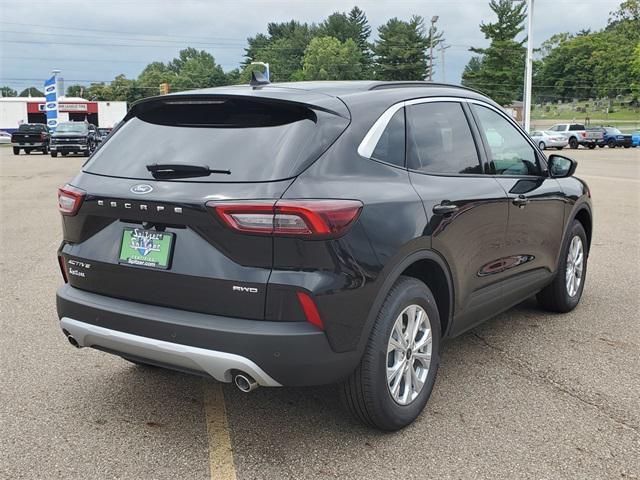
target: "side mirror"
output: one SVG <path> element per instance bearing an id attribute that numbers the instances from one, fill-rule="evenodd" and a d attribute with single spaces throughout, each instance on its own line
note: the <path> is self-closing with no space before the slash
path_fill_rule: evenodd
<path id="1" fill-rule="evenodd" d="M 572 176 L 575 172 L 577 167 L 577 163 L 575 160 L 559 155 L 553 154 L 548 159 L 548 166 L 551 177 L 556 178 L 564 178 Z"/>

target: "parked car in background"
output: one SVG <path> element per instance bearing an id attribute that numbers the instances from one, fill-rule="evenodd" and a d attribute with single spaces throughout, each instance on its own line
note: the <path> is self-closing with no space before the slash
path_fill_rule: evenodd
<path id="1" fill-rule="evenodd" d="M 548 131 L 562 134 L 568 141 L 570 148 L 575 149 L 582 145 L 591 149 L 592 149 L 602 141 L 602 132 L 595 130 L 587 130 L 584 124 L 570 123 L 565 123 L 552 126 Z"/>
<path id="2" fill-rule="evenodd" d="M 99 142 L 101 142 L 105 140 L 112 130 L 111 128 L 98 128 L 98 138 Z"/>
<path id="3" fill-rule="evenodd" d="M 533 131 L 530 135 L 532 139 L 538 145 L 541 150 L 548 148 L 555 148 L 561 150 L 568 145 L 568 139 L 562 135 L 558 133 L 549 131 Z"/>
<path id="4" fill-rule="evenodd" d="M 7 132 L 3 131 L 0 131 L 0 144 L 10 144 L 11 142 L 11 134 Z"/>
<path id="5" fill-rule="evenodd" d="M 632 134 L 624 134 L 618 129 L 614 127 L 594 127 L 604 134 L 603 135 L 602 143 L 598 143 L 600 147 L 608 146 L 610 148 L 621 147 L 628 148 L 632 146 Z"/>
<path id="6" fill-rule="evenodd" d="M 71 153 L 81 154 L 88 157 L 95 149 L 99 142 L 97 129 L 94 125 L 83 122 L 63 122 L 58 125 L 55 132 L 51 137 L 50 151 L 52 157 L 57 157 L 58 153 L 65 156 Z"/>
<path id="7" fill-rule="evenodd" d="M 640 131 L 638 131 L 632 133 L 632 147 L 639 147 L 640 145 Z"/>
<path id="8" fill-rule="evenodd" d="M 140 363 L 205 374 L 249 392 L 260 386 L 298 386 L 340 382 L 346 405 L 363 423 L 385 430 L 397 430 L 411 423 L 425 407 L 435 382 L 442 339 L 459 335 L 535 294 L 542 308 L 565 313 L 577 307 L 585 284 L 592 226 L 589 186 L 573 176 L 577 162 L 557 154 L 546 157 L 501 106 L 473 90 L 424 82 L 360 82 L 317 82 L 214 88 L 146 99 L 134 104 L 115 136 L 101 146 L 72 181 L 57 192 L 64 237 L 57 254 L 65 284 L 57 292 L 57 309 L 63 334 L 74 347 L 92 347 Z"/>
<path id="9" fill-rule="evenodd" d="M 18 130 L 11 135 L 11 142 L 13 146 L 13 151 L 14 155 L 19 155 L 21 148 L 27 154 L 29 154 L 35 150 L 47 155 L 50 141 L 50 135 L 48 127 L 44 124 L 36 123 L 19 124 Z"/>

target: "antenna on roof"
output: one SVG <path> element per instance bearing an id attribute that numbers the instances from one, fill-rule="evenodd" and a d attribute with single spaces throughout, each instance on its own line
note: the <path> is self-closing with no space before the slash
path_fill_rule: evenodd
<path id="1" fill-rule="evenodd" d="M 262 73 L 258 71 L 252 71 L 251 76 L 250 85 L 254 87 L 256 87 L 270 84 L 269 80 Z"/>

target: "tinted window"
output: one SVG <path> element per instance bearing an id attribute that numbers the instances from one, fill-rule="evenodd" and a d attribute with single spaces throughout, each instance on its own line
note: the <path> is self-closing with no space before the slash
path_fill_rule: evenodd
<path id="1" fill-rule="evenodd" d="M 138 109 L 138 116 L 130 119 L 114 132 L 86 165 L 84 170 L 91 173 L 134 179 L 153 179 L 146 166 L 155 163 L 179 163 L 206 166 L 212 169 L 231 170 L 231 175 L 215 175 L 190 178 L 189 181 L 208 182 L 271 181 L 295 176 L 323 153 L 336 139 L 349 123 L 346 119 L 321 111 L 316 111 L 290 103 L 278 103 L 240 99 L 187 101 L 174 100 L 155 102 Z"/>
<path id="2" fill-rule="evenodd" d="M 36 124 L 20 124 L 18 128 L 19 133 L 20 132 L 41 132 L 46 131 L 44 125 Z"/>
<path id="3" fill-rule="evenodd" d="M 406 110 L 407 128 L 407 159 L 409 168 L 429 173 L 457 174 L 464 173 L 482 173 L 474 141 L 465 115 L 461 105 L 455 102 L 434 102 L 408 106 Z"/>
<path id="4" fill-rule="evenodd" d="M 400 109 L 391 119 L 379 140 L 372 154 L 372 158 L 395 165 L 405 167 L 405 122 L 404 109 Z"/>
<path id="5" fill-rule="evenodd" d="M 529 144 L 521 133 L 509 122 L 503 117 L 491 109 L 474 104 L 472 107 L 478 118 L 481 132 L 484 136 L 487 145 L 490 164 L 490 173 L 501 175 L 540 175 L 540 170 L 534 148 Z"/>
<path id="6" fill-rule="evenodd" d="M 56 133 L 85 133 L 88 131 L 88 127 L 86 124 L 79 122 L 75 123 L 60 123 L 56 129 Z"/>
<path id="7" fill-rule="evenodd" d="M 572 124 L 569 129 L 570 130 L 572 131 L 585 130 L 585 126 L 580 124 Z"/>

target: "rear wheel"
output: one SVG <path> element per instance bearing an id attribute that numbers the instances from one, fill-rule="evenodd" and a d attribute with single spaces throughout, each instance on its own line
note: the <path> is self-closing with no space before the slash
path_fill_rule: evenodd
<path id="1" fill-rule="evenodd" d="M 607 142 L 607 146 L 610 148 L 614 148 L 616 147 L 616 143 L 615 140 L 611 139 Z"/>
<path id="2" fill-rule="evenodd" d="M 20 148 L 18 147 L 13 147 L 13 154 L 15 155 L 19 155 L 20 151 Z"/>
<path id="3" fill-rule="evenodd" d="M 29 155 L 31 153 L 31 149 L 25 149 L 25 154 Z"/>
<path id="4" fill-rule="evenodd" d="M 542 140 L 540 143 L 539 141 L 539 146 L 540 150 L 545 150 L 546 146 L 544 142 Z"/>
<path id="5" fill-rule="evenodd" d="M 569 145 L 571 149 L 577 149 L 579 145 L 578 142 L 577 138 L 573 137 L 572 136 L 569 140 Z"/>
<path id="6" fill-rule="evenodd" d="M 387 296 L 377 317 L 360 364 L 355 371 L 342 385 L 343 400 L 353 415 L 364 423 L 377 428 L 390 431 L 401 429 L 414 421 L 422 411 L 432 391 L 439 363 L 440 329 L 440 320 L 434 297 L 428 287 L 417 279 L 401 276 Z"/>
<path id="7" fill-rule="evenodd" d="M 569 312 L 575 308 L 580 301 L 586 278 L 588 251 L 586 233 L 580 221 L 574 220 L 566 239 L 555 279 L 550 285 L 538 293 L 537 298 L 542 307 L 548 310 L 561 313 Z"/>

